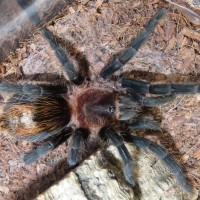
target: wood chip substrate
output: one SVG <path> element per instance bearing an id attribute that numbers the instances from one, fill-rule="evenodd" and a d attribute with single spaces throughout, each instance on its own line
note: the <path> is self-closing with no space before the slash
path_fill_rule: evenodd
<path id="1" fill-rule="evenodd" d="M 44 200 L 54 199 L 58 200 L 65 199 L 81 200 L 88 199 L 114 199 L 169 200 L 198 200 L 200 185 L 200 94 L 194 95 L 177 95 L 174 101 L 155 108 L 148 109 L 144 112 L 153 116 L 155 120 L 161 122 L 162 131 L 137 131 L 135 134 L 148 138 L 166 148 L 182 167 L 186 176 L 194 189 L 193 194 L 188 194 L 181 189 L 173 176 L 166 168 L 153 154 L 137 149 L 130 144 L 126 144 L 131 153 L 135 163 L 134 175 L 138 183 L 137 187 L 132 188 L 126 182 L 123 175 L 123 164 L 115 148 L 111 145 L 106 149 L 98 149 L 93 153 L 88 151 L 88 156 L 76 168 L 70 169 L 67 165 L 68 146 L 63 144 L 31 165 L 25 165 L 23 161 L 23 155 L 36 147 L 36 143 L 16 139 L 10 135 L 0 135 L 0 200 L 27 200 L 31 199 Z M 183 83 L 200 83 L 200 24 L 197 19 L 200 12 L 199 1 L 184 1 L 174 0 L 174 4 L 164 0 L 139 0 L 135 1 L 125 0 L 78 0 L 66 9 L 59 18 L 52 19 L 46 26 L 70 53 L 74 59 L 87 60 L 91 78 L 97 75 L 101 70 L 113 57 L 118 55 L 129 45 L 131 41 L 140 31 L 144 30 L 145 25 L 157 10 L 165 6 L 169 7 L 167 14 L 157 26 L 154 33 L 138 52 L 134 58 L 119 71 L 115 73 L 116 77 L 123 73 L 124 76 L 156 83 L 168 83 L 172 82 Z M 61 65 L 47 41 L 40 35 L 39 31 L 35 31 L 32 37 L 21 43 L 19 48 L 0 64 L 0 79 L 22 79 L 24 74 L 30 76 L 36 73 L 54 73 L 61 75 Z M 4 110 L 0 109 L 0 119 L 3 115 Z"/>

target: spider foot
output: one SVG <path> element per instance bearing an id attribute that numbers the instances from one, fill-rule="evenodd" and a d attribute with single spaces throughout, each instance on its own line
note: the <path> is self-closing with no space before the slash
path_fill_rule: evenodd
<path id="1" fill-rule="evenodd" d="M 26 154 L 25 154 L 23 159 L 25 164 L 30 164 L 37 160 L 40 157 L 46 154 L 52 150 L 53 148 L 53 144 L 52 146 L 51 142 L 47 142 L 43 144 L 34 150 L 33 150 L 30 152 Z"/>
<path id="2" fill-rule="evenodd" d="M 126 164 L 124 168 L 123 167 L 123 171 L 126 181 L 133 186 L 137 185 L 136 184 L 136 183 L 132 174 L 133 174 L 133 163 L 131 162 L 127 164 Z"/>

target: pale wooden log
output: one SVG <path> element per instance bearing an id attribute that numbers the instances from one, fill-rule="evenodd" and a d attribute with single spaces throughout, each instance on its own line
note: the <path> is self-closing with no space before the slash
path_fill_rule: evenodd
<path id="1" fill-rule="evenodd" d="M 51 187 L 45 192 L 38 196 L 35 200 L 48 200 L 52 199 L 61 200 L 83 200 L 87 199 L 112 200 L 133 200 L 137 199 L 144 200 L 175 200 L 186 199 L 195 200 L 198 198 L 198 194 L 197 190 L 193 195 L 189 195 L 182 190 L 177 184 L 175 179 L 157 159 L 150 154 L 148 154 L 143 151 L 138 151 L 133 147 L 128 147 L 135 161 L 135 174 L 140 190 L 132 188 L 125 182 L 122 171 L 123 164 L 115 148 L 112 146 L 103 154 L 99 151 L 97 152 L 86 160 L 78 167 L 67 175 L 59 182 Z"/>

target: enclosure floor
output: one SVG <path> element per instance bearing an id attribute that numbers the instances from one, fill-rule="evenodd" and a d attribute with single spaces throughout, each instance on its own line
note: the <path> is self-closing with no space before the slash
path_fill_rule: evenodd
<path id="1" fill-rule="evenodd" d="M 165 1 L 152 0 L 124 1 L 114 0 L 106 1 L 100 0 L 94 1 L 82 0 L 77 3 L 72 5 L 64 12 L 63 16 L 46 27 L 58 38 L 62 41 L 63 45 L 77 58 L 84 58 L 89 62 L 90 77 L 97 75 L 104 65 L 115 55 L 117 55 L 125 49 L 133 37 L 142 30 L 147 22 L 160 7 L 166 6 Z M 151 38 L 142 47 L 136 55 L 121 71 L 116 73 L 116 75 L 123 74 L 132 77 L 136 79 L 154 82 L 188 82 L 200 83 L 200 31 L 199 27 L 192 24 L 188 19 L 172 6 L 169 10 L 166 17 L 160 22 Z M 18 141 L 11 136 L 0 136 L 0 199 L 12 200 L 31 199 L 43 192 L 53 184 L 64 176 L 69 170 L 66 164 L 67 150 L 66 145 L 62 145 L 50 153 L 31 165 L 24 165 L 22 158 L 24 153 L 29 151 L 36 145 L 26 141 Z M 149 110 L 156 120 L 161 121 L 163 131 L 159 133 L 151 131 L 138 133 L 164 146 L 175 158 L 182 166 L 190 182 L 196 189 L 200 189 L 200 94 L 196 95 L 186 95 L 182 96 L 178 95 L 176 99 L 171 103 Z M 61 74 L 60 65 L 49 45 L 41 36 L 39 33 L 35 33 L 33 37 L 26 42 L 6 61 L 0 64 L 0 70 L 2 78 L 12 73 L 20 79 L 22 70 L 25 74 L 44 73 L 54 73 Z M 155 157 L 151 157 L 152 168 L 154 169 L 154 165 Z M 188 200 L 188 197 L 184 192 L 182 198 Z"/>

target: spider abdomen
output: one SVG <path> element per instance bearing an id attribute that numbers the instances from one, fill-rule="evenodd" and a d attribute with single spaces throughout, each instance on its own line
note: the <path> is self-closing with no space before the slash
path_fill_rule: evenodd
<path id="1" fill-rule="evenodd" d="M 42 96 L 34 99 L 34 100 L 29 97 L 24 97 L 23 101 L 19 103 L 16 97 L 10 98 L 10 104 L 4 109 L 5 113 L 6 123 L 11 134 L 12 134 L 20 138 L 24 138 L 32 140 L 45 139 L 51 135 L 56 134 L 61 130 L 67 126 L 70 120 L 71 116 L 71 112 L 67 101 L 61 96 L 46 95 L 48 96 Z M 37 136 L 40 135 L 40 138 Z"/>

